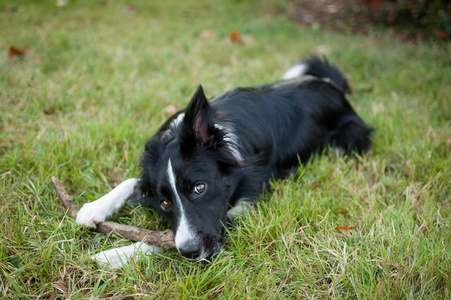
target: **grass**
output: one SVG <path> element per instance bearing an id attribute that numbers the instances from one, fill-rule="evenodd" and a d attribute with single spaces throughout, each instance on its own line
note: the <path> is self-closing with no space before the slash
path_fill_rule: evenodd
<path id="1" fill-rule="evenodd" d="M 451 265 L 450 192 L 451 172 L 450 147 L 445 144 L 450 137 L 451 44 L 425 42 L 415 45 L 399 41 L 383 31 L 372 38 L 297 26 L 286 18 L 286 1 L 163 1 L 80 1 L 57 7 L 54 1 L 0 2 L 0 191 L 0 298 L 130 298 L 135 297 L 233 299 L 351 298 L 368 299 L 417 298 L 442 299 L 451 297 Z M 183 109 L 198 83 L 202 83 L 209 97 L 236 86 L 256 85 L 278 80 L 291 63 L 319 47 L 328 50 L 328 57 L 351 77 L 354 92 L 350 100 L 363 119 L 376 128 L 372 152 L 350 161 L 333 155 L 318 158 L 285 180 L 274 181 L 272 192 L 264 194 L 256 209 L 245 214 L 231 231 L 223 253 L 209 265 L 187 262 L 173 249 L 152 257 L 137 258 L 130 266 L 117 270 L 103 269 L 88 259 L 90 254 L 130 243 L 115 235 L 105 236 L 79 227 L 64 215 L 49 180 L 53 175 L 63 180 L 78 205 L 98 198 L 124 179 L 139 176 L 137 164 L 144 143 L 167 117 L 163 109 L 170 104 Z M 120 222 L 154 229 L 167 228 L 155 213 L 139 208 L 123 212 L 115 218 Z M 243 44 L 231 43 L 228 36 L 235 27 L 253 39 Z M 10 58 L 7 50 L 11 45 L 32 50 L 23 58 Z M 337 226 L 356 226 L 350 231 L 338 230 Z M 204 33 L 206 29 L 213 29 L 213 36 Z"/>

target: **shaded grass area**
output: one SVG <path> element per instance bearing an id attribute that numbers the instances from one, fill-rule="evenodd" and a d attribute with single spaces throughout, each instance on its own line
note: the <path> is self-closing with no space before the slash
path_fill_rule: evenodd
<path id="1" fill-rule="evenodd" d="M 282 1 L 183 2 L 169 1 L 159 4 L 142 1 L 75 1 L 58 8 L 53 1 L 22 3 L 2 1 L 0 7 L 0 86 L 0 209 L 0 295 L 9 299 L 71 297 L 71 298 L 152 296 L 156 298 L 351 298 L 449 298 L 451 289 L 450 170 L 450 148 L 445 145 L 450 136 L 451 49 L 449 44 L 426 43 L 417 45 L 402 43 L 387 36 L 377 40 L 333 33 L 294 25 L 286 17 L 287 4 Z M 202 83 L 209 97 L 236 86 L 258 85 L 277 80 L 292 63 L 315 49 L 323 51 L 350 76 L 354 94 L 349 98 L 363 119 L 376 128 L 373 150 L 367 155 L 350 160 L 332 155 L 316 159 L 285 180 L 273 182 L 273 191 L 263 194 L 255 210 L 246 213 L 230 231 L 224 252 L 209 265 L 190 263 L 172 250 L 159 255 L 137 259 L 129 266 L 119 270 L 102 269 L 88 259 L 90 254 L 129 243 L 116 235 L 104 236 L 80 228 L 63 214 L 50 182 L 52 174 L 62 179 L 78 205 L 96 199 L 124 179 L 139 176 L 138 160 L 145 142 L 166 118 L 164 108 L 170 104 L 183 109 L 198 83 Z M 167 228 L 154 212 L 136 207 L 116 216 L 117 221 L 151 229 Z M 228 35 L 235 28 L 252 38 L 243 44 L 230 43 Z M 32 49 L 23 59 L 7 57 L 9 45 Z M 356 226 L 350 231 L 337 230 L 337 226 Z M 213 29 L 213 35 L 203 34 L 205 29 Z"/>

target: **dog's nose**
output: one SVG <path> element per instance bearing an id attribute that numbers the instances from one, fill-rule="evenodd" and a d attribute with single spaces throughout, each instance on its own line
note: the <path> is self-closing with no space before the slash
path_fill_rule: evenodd
<path id="1" fill-rule="evenodd" d="M 196 258 L 200 255 L 201 251 L 201 250 L 198 244 L 194 241 L 190 241 L 183 243 L 179 248 L 179 250 L 184 257 L 189 258 Z"/>

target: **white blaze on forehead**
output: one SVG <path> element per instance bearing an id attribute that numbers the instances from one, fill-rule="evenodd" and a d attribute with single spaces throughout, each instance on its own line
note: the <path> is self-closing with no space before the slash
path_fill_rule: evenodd
<path id="1" fill-rule="evenodd" d="M 176 181 L 174 173 L 172 167 L 170 158 L 168 164 L 168 170 L 167 170 L 169 182 L 176 201 L 178 207 L 180 212 L 179 223 L 178 221 L 177 228 L 175 238 L 175 244 L 178 249 L 182 244 L 195 238 L 195 236 L 191 230 L 191 226 L 190 226 L 186 217 L 186 214 L 176 187 Z"/>

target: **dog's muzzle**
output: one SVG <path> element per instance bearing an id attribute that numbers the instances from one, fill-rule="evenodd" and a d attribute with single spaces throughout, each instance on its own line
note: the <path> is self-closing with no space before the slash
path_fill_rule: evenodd
<path id="1" fill-rule="evenodd" d="M 197 238 L 192 240 L 186 241 L 177 248 L 183 256 L 188 259 L 199 260 L 209 260 L 216 254 L 222 251 L 224 240 L 225 242 L 225 228 L 220 228 L 218 235 L 215 236 L 201 232 L 197 232 Z"/>
<path id="2" fill-rule="evenodd" d="M 183 256 L 190 259 L 197 259 L 200 255 L 202 251 L 202 250 L 198 242 L 194 240 L 190 240 L 180 245 L 178 249 Z"/>

